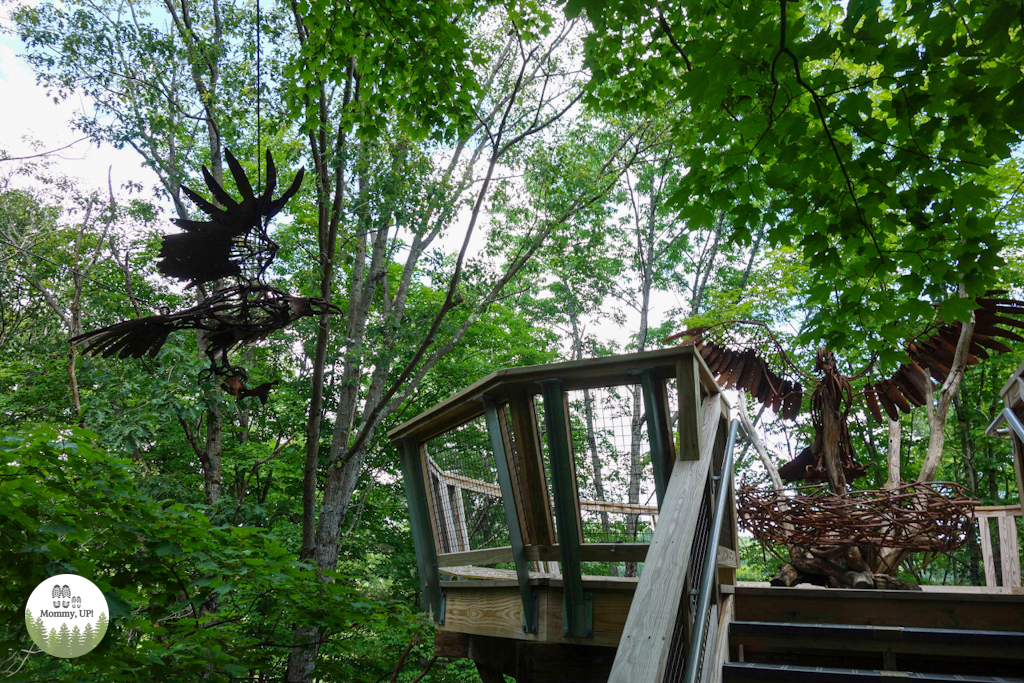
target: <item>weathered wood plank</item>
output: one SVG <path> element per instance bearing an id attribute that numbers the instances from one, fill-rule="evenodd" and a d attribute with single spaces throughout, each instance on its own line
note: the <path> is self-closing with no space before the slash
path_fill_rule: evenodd
<path id="1" fill-rule="evenodd" d="M 540 611 L 537 634 L 524 633 L 522 627 L 522 604 L 517 586 L 499 587 L 457 587 L 447 583 L 446 618 L 441 630 L 537 642 L 568 643 L 613 647 L 618 644 L 633 597 L 633 591 L 617 589 L 603 590 L 596 586 L 587 586 L 598 592 L 594 600 L 594 635 L 585 639 L 562 636 L 562 589 L 558 587 L 538 586 Z"/>
<path id="2" fill-rule="evenodd" d="M 678 358 L 697 355 L 692 345 L 645 352 L 587 359 L 546 365 L 516 367 L 496 371 L 392 430 L 388 432 L 388 440 L 397 444 L 403 436 L 414 435 L 421 440 L 426 440 L 483 414 L 482 406 L 474 399 L 486 393 L 492 394 L 498 402 L 506 400 L 514 389 L 537 392 L 536 381 L 559 377 L 564 383 L 564 389 L 568 391 L 585 388 L 631 384 L 637 380 L 628 373 L 638 367 L 648 367 L 671 376 Z M 714 383 L 703 361 L 698 361 L 702 367 L 699 371 L 704 381 Z"/>
<path id="3" fill-rule="evenodd" d="M 1000 546 L 1002 585 L 1006 587 L 1021 587 L 1020 554 L 1017 533 L 1016 517 L 1005 514 L 998 518 Z"/>
<path id="4" fill-rule="evenodd" d="M 702 415 L 701 433 L 703 449 L 698 460 L 680 460 L 675 464 L 659 519 L 658 528 L 653 537 L 644 567 L 624 629 L 609 683 L 660 683 L 667 657 L 681 597 L 702 496 L 693 494 L 706 486 L 715 436 L 721 413 L 721 398 L 716 394 L 707 400 Z"/>
<path id="5" fill-rule="evenodd" d="M 994 517 L 1006 514 L 1017 516 L 1022 516 L 1022 512 L 1021 505 L 982 506 L 976 506 L 974 510 L 977 516 L 981 516 Z"/>
<path id="6" fill-rule="evenodd" d="M 537 634 L 525 634 L 522 627 L 523 609 L 518 587 L 514 585 L 507 588 L 487 587 L 450 589 L 446 590 L 446 612 L 443 630 L 497 637 L 521 639 L 547 639 L 547 611 L 544 606 L 549 590 L 545 587 L 540 587 L 540 610 Z M 560 618 L 555 629 L 560 636 L 561 624 Z"/>
<path id="7" fill-rule="evenodd" d="M 989 516 L 978 515 L 977 519 L 979 526 L 979 536 L 981 547 L 986 586 L 997 586 L 991 540 L 991 531 L 989 523 Z"/>
<path id="8" fill-rule="evenodd" d="M 549 500 L 550 496 L 540 449 L 539 432 L 532 396 L 524 391 L 511 392 L 509 399 L 509 408 L 516 451 L 520 465 L 520 476 L 519 483 L 524 503 L 523 510 L 525 523 L 524 532 L 524 540 L 526 544 L 552 545 L 556 542 Z"/>
<path id="9" fill-rule="evenodd" d="M 487 567 L 478 567 L 470 565 L 464 566 L 448 566 L 440 569 L 441 573 L 448 575 L 471 579 L 485 579 L 514 580 L 518 581 L 517 571 Z M 555 574 L 534 572 L 530 572 L 529 579 L 550 579 L 561 576 Z"/>
<path id="10" fill-rule="evenodd" d="M 438 554 L 437 563 L 439 567 L 445 567 L 469 565 L 488 565 L 514 561 L 513 553 L 511 546 L 502 546 L 502 547 L 474 550 L 466 552 Z"/>
<path id="11" fill-rule="evenodd" d="M 739 568 L 739 560 L 738 553 L 734 550 L 719 545 L 717 549 L 717 565 L 721 567 Z"/>
<path id="12" fill-rule="evenodd" d="M 701 427 L 702 421 L 699 371 L 695 355 L 687 358 L 680 358 L 677 362 L 677 383 L 679 416 L 678 423 L 680 446 L 677 454 L 679 459 L 685 461 L 693 461 L 699 459 L 701 451 Z"/>
<path id="13" fill-rule="evenodd" d="M 471 549 L 466 515 L 463 497 L 461 487 L 454 486 L 453 497 L 455 504 L 455 520 L 458 526 L 458 536 L 460 543 L 459 551 L 468 551 Z"/>
<path id="14" fill-rule="evenodd" d="M 741 586 L 736 587 L 735 618 L 740 621 L 859 624 L 866 625 L 1006 631 L 1020 631 L 1024 620 L 1024 596 L 1001 593 L 966 593 L 962 592 L 871 590 L 762 587 Z"/>
<path id="15" fill-rule="evenodd" d="M 437 498 L 442 512 L 443 528 L 440 534 L 440 551 L 447 553 L 469 550 L 469 546 L 461 547 L 461 534 L 459 530 L 460 525 L 456 519 L 451 500 L 453 488 L 458 488 L 447 484 L 442 481 L 437 490 Z"/>
<path id="16" fill-rule="evenodd" d="M 442 617 L 440 610 L 440 591 L 436 547 L 429 522 L 429 497 L 424 480 L 424 469 L 421 449 L 413 437 L 403 439 L 401 454 L 401 464 L 416 558 L 425 610 L 432 612 L 436 621 L 440 621 Z"/>
<path id="17" fill-rule="evenodd" d="M 713 659 L 704 666 L 711 666 L 711 675 L 708 683 L 722 683 L 722 665 L 729 660 L 729 626 L 734 619 L 735 605 L 735 599 L 733 595 L 723 595 L 722 611 L 720 617 Z"/>
<path id="18" fill-rule="evenodd" d="M 561 625 L 563 621 L 562 613 L 563 601 L 558 599 L 560 591 L 553 586 L 548 590 L 551 594 L 548 601 L 549 614 L 548 621 L 548 641 L 604 646 L 615 646 L 619 644 L 623 629 L 634 598 L 634 592 L 622 590 L 603 590 L 595 593 L 593 601 L 593 632 L 591 637 L 579 638 L 562 636 Z M 594 582 L 588 582 L 584 587 L 589 591 L 597 591 L 598 589 Z M 552 637 L 557 630 L 559 638 Z"/>
<path id="19" fill-rule="evenodd" d="M 581 561 L 612 562 L 643 562 L 646 558 L 649 547 L 648 543 L 587 543 L 580 546 L 579 552 Z M 556 544 L 548 546 L 527 546 L 526 551 L 527 559 L 534 561 L 547 561 L 551 562 L 560 560 L 560 547 Z"/>
<path id="20" fill-rule="evenodd" d="M 498 421 L 506 456 L 506 464 L 513 487 L 513 498 L 519 524 L 520 532 L 523 542 L 531 543 L 527 529 L 526 503 L 523 497 L 523 491 L 516 465 L 518 458 L 514 446 L 514 437 L 507 409 L 507 402 L 497 407 Z"/>

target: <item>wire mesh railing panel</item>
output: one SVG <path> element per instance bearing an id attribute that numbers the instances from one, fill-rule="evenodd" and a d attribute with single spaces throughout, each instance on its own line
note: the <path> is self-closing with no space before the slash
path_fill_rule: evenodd
<path id="1" fill-rule="evenodd" d="M 649 540 L 657 510 L 650 443 L 647 430 L 646 415 L 639 385 L 624 386 L 567 391 L 577 488 L 579 492 L 584 542 L 644 542 Z"/>
<path id="2" fill-rule="evenodd" d="M 509 545 L 509 532 L 497 476 L 497 464 L 491 446 L 485 420 L 482 416 L 426 442 L 427 468 L 428 478 L 440 553 L 452 553 Z"/>

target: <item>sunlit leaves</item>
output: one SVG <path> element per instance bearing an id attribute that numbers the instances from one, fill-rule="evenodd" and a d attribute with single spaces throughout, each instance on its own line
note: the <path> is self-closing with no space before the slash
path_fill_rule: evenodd
<path id="1" fill-rule="evenodd" d="M 813 311 L 806 330 L 812 337 L 861 349 L 871 334 L 869 320 L 900 319 L 911 329 L 932 316 L 915 304 L 921 298 L 945 301 L 962 282 L 975 295 L 999 280 L 1002 243 L 994 217 L 1003 200 L 990 190 L 990 169 L 1018 146 L 1022 129 L 1021 82 L 1024 49 L 1013 3 L 886 3 L 853 0 L 843 9 L 831 3 L 737 3 L 715 6 L 683 0 L 667 3 L 570 3 L 567 12 L 585 11 L 595 27 L 587 42 L 588 63 L 593 66 L 592 101 L 609 109 L 646 111 L 668 97 L 690 113 L 678 122 L 676 143 L 687 168 L 674 201 L 695 230 L 706 226 L 709 211 L 727 211 L 739 236 L 760 222 L 767 222 L 772 245 L 799 245 L 815 274 L 807 286 Z M 761 197 L 769 187 L 777 199 L 755 212 L 743 196 Z M 956 304 L 945 312 L 966 315 Z M 786 9 L 784 50 L 781 12 Z"/>

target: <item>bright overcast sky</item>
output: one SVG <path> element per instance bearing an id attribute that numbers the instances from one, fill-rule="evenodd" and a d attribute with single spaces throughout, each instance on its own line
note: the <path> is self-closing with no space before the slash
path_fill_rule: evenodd
<path id="1" fill-rule="evenodd" d="M 22 49 L 19 39 L 5 32 L 0 34 L 0 92 L 3 97 L 0 112 L 0 148 L 10 157 L 20 157 L 63 147 L 83 136 L 69 125 L 77 110 L 89 110 L 89 103 L 84 97 L 74 97 L 56 104 L 37 83 L 31 68 L 21 56 Z M 84 140 L 59 153 L 55 166 L 60 173 L 79 179 L 84 189 L 95 187 L 106 188 L 108 169 L 112 169 L 112 179 L 116 191 L 127 179 L 137 181 L 148 187 L 155 185 L 156 177 L 141 165 L 138 155 L 133 150 L 117 150 L 107 144 L 99 148 Z M 11 24 L 8 15 L 10 6 L 0 8 L 0 25 L 6 30 Z M 34 147 L 33 141 L 40 143 L 42 147 Z"/>

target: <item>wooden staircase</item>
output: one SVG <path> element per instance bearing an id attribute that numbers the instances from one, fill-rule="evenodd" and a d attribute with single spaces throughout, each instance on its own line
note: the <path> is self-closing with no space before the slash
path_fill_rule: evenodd
<path id="1" fill-rule="evenodd" d="M 758 681 L 829 682 L 855 682 L 897 678 L 916 681 L 1024 682 L 1024 595 L 950 591 L 896 591 L 750 587 L 738 586 L 735 595 L 735 618 L 727 627 L 729 657 L 710 678 L 725 683 L 751 683 Z"/>

